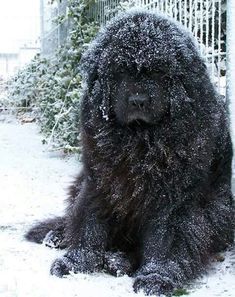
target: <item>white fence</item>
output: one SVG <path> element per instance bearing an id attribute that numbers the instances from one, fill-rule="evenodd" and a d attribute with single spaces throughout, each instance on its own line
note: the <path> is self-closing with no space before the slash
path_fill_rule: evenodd
<path id="1" fill-rule="evenodd" d="M 205 58 L 213 81 L 221 94 L 225 95 L 226 85 L 226 31 L 226 0 L 129 0 L 125 1 L 121 0 L 97 0 L 95 5 L 91 7 L 90 12 L 94 19 L 103 25 L 111 18 L 119 12 L 130 7 L 143 7 L 152 11 L 160 12 L 165 14 L 180 22 L 191 31 L 199 43 L 199 46 L 201 53 Z"/>
<path id="2" fill-rule="evenodd" d="M 41 20 L 41 51 L 43 56 L 47 57 L 55 54 L 56 50 L 62 45 L 66 42 L 69 32 L 69 25 L 67 19 L 57 24 L 55 21 L 55 19 L 65 14 L 66 14 L 67 0 L 64 0 L 60 2 L 54 1 L 56 2 L 51 3 L 47 0 L 40 0 Z"/>

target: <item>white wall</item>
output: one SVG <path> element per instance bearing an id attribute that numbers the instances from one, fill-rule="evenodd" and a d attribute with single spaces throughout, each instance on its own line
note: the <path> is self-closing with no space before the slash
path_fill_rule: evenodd
<path id="1" fill-rule="evenodd" d="M 0 52 L 0 77 L 2 77 L 6 79 L 15 74 L 18 70 L 19 69 L 23 67 L 31 61 L 35 56 L 40 51 L 39 48 L 33 47 L 21 47 L 23 48 L 19 48 L 18 52 L 13 54 L 1 54 Z"/>
<path id="2" fill-rule="evenodd" d="M 40 52 L 40 49 L 38 48 L 31 48 L 23 47 L 25 48 L 20 48 L 19 53 L 18 64 L 20 68 L 26 64 L 27 64 L 34 58 L 36 54 Z"/>
<path id="3" fill-rule="evenodd" d="M 10 76 L 14 74 L 17 70 L 19 65 L 18 56 L 19 58 L 18 54 L 11 55 L 3 54 L 0 53 L 0 76 L 6 79 Z"/>

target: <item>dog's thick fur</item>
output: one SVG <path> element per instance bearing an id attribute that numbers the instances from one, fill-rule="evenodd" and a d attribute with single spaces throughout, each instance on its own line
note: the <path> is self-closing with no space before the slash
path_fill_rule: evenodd
<path id="1" fill-rule="evenodd" d="M 64 218 L 56 218 L 33 227 L 26 236 L 31 241 L 42 242 L 45 237 L 57 247 L 66 246 L 68 250 L 64 257 L 55 261 L 51 268 L 51 273 L 60 276 L 72 272 L 89 272 L 105 270 L 113 274 L 126 273 L 135 276 L 134 291 L 142 289 L 148 294 L 168 293 L 185 284 L 203 272 L 212 254 L 226 248 L 233 242 L 234 212 L 231 190 L 231 169 L 232 149 L 226 113 L 224 105 L 210 81 L 204 62 L 200 57 L 190 35 L 179 26 L 166 18 L 145 12 L 135 12 L 119 17 L 101 32 L 85 54 L 82 61 L 82 69 L 86 85 L 81 106 L 81 128 L 83 151 L 83 170 L 71 188 L 69 204 Z"/>

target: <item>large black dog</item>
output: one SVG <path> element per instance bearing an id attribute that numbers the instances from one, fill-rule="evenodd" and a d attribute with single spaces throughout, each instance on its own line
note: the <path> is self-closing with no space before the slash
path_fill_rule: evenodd
<path id="1" fill-rule="evenodd" d="M 180 26 L 164 17 L 144 12 L 132 12 L 118 18 L 107 26 L 98 36 L 83 57 L 81 66 L 86 84 L 81 105 L 81 128 L 83 151 L 83 169 L 70 190 L 69 204 L 64 218 L 56 218 L 40 223 L 31 229 L 26 236 L 29 240 L 40 242 L 44 241 L 49 245 L 68 248 L 67 253 L 52 264 L 51 273 L 60 276 L 73 272 L 89 272 L 105 270 L 113 274 L 127 273 L 135 277 L 134 286 L 135 291 L 142 289 L 148 294 L 169 293 L 201 274 L 213 253 L 223 250 L 233 242 L 234 212 L 231 190 L 231 169 L 232 149 L 226 113 L 224 105 L 210 81 L 205 64 L 199 55 L 192 39 Z"/>

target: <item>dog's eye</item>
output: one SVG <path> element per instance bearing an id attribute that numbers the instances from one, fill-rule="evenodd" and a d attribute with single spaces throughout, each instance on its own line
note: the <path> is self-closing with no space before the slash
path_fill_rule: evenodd
<path id="1" fill-rule="evenodd" d="M 157 79 L 157 80 L 168 77 L 168 74 L 160 70 L 158 71 L 153 71 L 149 72 L 149 76 L 153 79 Z"/>
<path id="2" fill-rule="evenodd" d="M 123 68 L 119 69 L 117 69 L 115 73 L 115 78 L 119 80 L 121 80 L 125 78 L 128 74 L 126 70 Z"/>
<path id="3" fill-rule="evenodd" d="M 127 73 L 125 72 L 127 71 L 123 68 L 119 69 L 118 68 L 118 72 L 121 74 Z"/>

